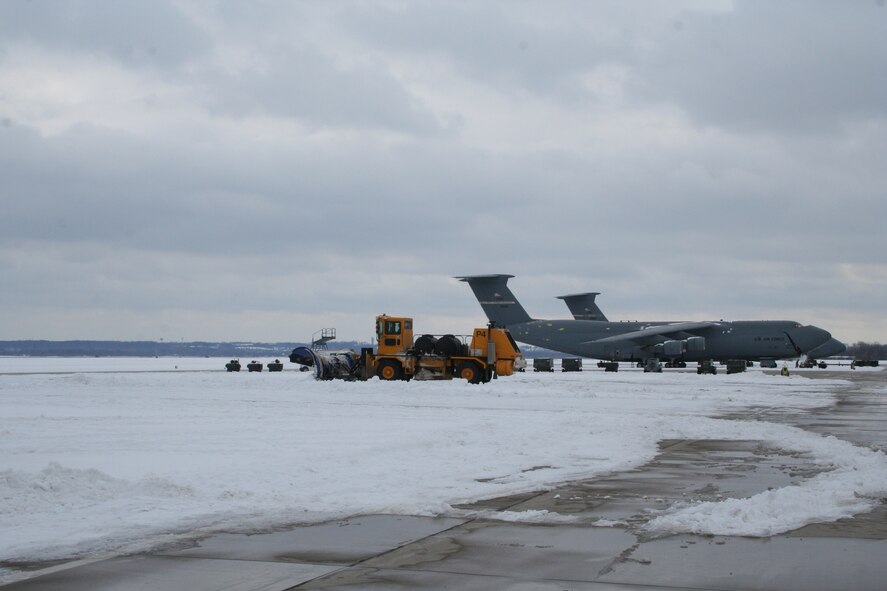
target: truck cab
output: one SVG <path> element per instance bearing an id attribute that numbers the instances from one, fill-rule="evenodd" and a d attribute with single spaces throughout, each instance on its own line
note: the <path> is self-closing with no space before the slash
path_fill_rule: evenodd
<path id="1" fill-rule="evenodd" d="M 413 319 L 404 317 L 393 317 L 384 314 L 376 318 L 376 333 L 378 345 L 378 355 L 395 355 L 403 353 L 413 348 Z"/>

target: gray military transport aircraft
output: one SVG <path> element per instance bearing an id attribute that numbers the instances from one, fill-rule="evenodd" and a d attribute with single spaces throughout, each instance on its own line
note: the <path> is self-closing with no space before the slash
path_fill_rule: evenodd
<path id="1" fill-rule="evenodd" d="M 455 277 L 469 284 L 489 320 L 498 326 L 507 327 L 517 341 L 578 356 L 604 360 L 638 362 L 653 358 L 673 362 L 680 361 L 735 360 L 755 361 L 796 358 L 814 351 L 820 358 L 840 353 L 846 348 L 824 329 L 791 321 L 767 321 L 609 322 L 593 300 L 598 292 L 563 296 L 575 319 L 549 320 L 531 318 L 506 284 L 512 275 L 497 274 Z"/>
<path id="2" fill-rule="evenodd" d="M 576 320 L 608 320 L 595 302 L 595 296 L 600 295 L 598 291 L 578 294 L 566 295 L 557 297 L 564 300 Z M 820 359 L 840 354 L 846 350 L 846 346 L 836 339 L 832 338 L 825 343 L 805 353 L 808 360 Z"/>

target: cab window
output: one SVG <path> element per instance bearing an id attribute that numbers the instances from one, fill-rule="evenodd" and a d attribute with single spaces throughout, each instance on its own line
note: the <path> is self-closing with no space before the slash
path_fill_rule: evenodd
<path id="1" fill-rule="evenodd" d="M 401 322 L 388 320 L 389 321 L 385 321 L 385 334 L 390 335 L 401 335 Z"/>

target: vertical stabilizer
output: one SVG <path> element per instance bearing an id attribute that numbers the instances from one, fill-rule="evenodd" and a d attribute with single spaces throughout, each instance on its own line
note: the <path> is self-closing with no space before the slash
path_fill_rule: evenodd
<path id="1" fill-rule="evenodd" d="M 468 283 L 482 307 L 489 320 L 502 327 L 528 322 L 532 319 L 518 301 L 507 285 L 508 279 L 514 276 L 499 274 L 455 277 L 460 280 Z"/>
<path id="2" fill-rule="evenodd" d="M 588 293 L 575 294 L 560 296 L 557 297 L 564 300 L 570 311 L 576 320 L 587 320 L 606 321 L 608 320 L 595 302 L 595 298 L 600 292 L 590 292 Z"/>

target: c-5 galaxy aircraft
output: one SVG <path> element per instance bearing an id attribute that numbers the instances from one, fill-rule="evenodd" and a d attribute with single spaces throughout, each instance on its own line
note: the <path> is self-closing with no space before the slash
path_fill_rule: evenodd
<path id="1" fill-rule="evenodd" d="M 594 302 L 595 293 L 561 296 L 575 316 L 573 320 L 543 320 L 530 317 L 507 286 L 507 281 L 514 276 L 498 274 L 456 277 L 468 283 L 491 323 L 508 328 L 517 341 L 574 355 L 611 361 L 642 361 L 653 358 L 669 361 L 745 360 L 750 361 L 771 360 L 799 357 L 813 351 L 820 356 L 835 355 L 846 348 L 825 330 L 811 325 L 805 326 L 793 321 L 769 321 L 609 322 Z"/>
<path id="2" fill-rule="evenodd" d="M 566 295 L 556 297 L 564 300 L 576 320 L 608 320 L 595 302 L 595 296 L 600 295 L 598 291 L 578 294 Z M 846 346 L 836 339 L 832 338 L 825 343 L 805 353 L 808 360 L 815 360 L 840 354 L 846 350 Z"/>

